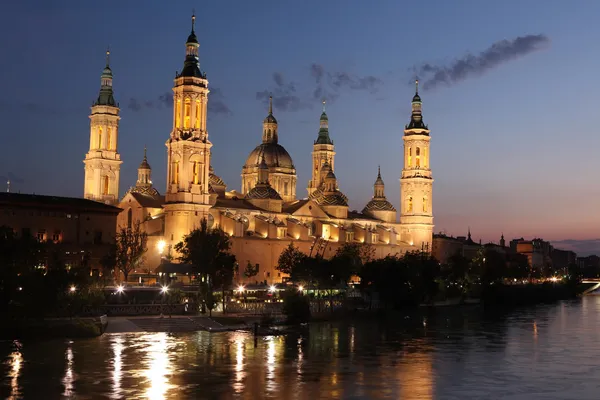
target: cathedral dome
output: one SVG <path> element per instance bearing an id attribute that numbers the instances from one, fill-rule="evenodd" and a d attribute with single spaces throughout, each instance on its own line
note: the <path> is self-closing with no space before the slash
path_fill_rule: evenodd
<path id="1" fill-rule="evenodd" d="M 263 199 L 282 200 L 278 192 L 269 185 L 258 185 L 250 190 L 246 196 L 247 199 Z"/>
<path id="2" fill-rule="evenodd" d="M 258 167 L 263 159 L 269 168 L 275 167 L 288 168 L 294 169 L 293 161 L 291 157 L 284 147 L 276 143 L 262 143 L 253 150 L 248 157 L 244 167 L 247 168 Z"/>
<path id="3" fill-rule="evenodd" d="M 369 211 L 396 211 L 395 207 L 386 199 L 384 198 L 373 198 L 373 199 L 369 201 L 365 207 L 362 212 L 365 213 Z"/>

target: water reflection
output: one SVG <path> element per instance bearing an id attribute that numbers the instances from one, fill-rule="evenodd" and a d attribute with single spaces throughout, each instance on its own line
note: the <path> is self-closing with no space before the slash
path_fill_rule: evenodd
<path id="1" fill-rule="evenodd" d="M 547 399 L 597 399 L 596 379 L 597 361 L 600 356 L 600 297 L 555 306 L 541 307 L 492 316 L 477 313 L 449 315 L 449 311 L 428 314 L 427 318 L 402 316 L 385 321 L 380 320 L 314 324 L 283 336 L 259 338 L 255 348 L 252 335 L 244 332 L 214 333 L 157 333 L 113 334 L 90 340 L 27 343 L 27 351 L 17 351 L 12 343 L 0 342 L 1 363 L 0 398 L 49 398 L 203 399 L 207 398 L 335 399 L 340 398 L 426 400 L 437 398 L 460 399 L 478 398 Z"/>
<path id="2" fill-rule="evenodd" d="M 10 395 L 7 399 L 15 400 L 21 397 L 20 389 L 19 384 L 19 379 L 23 361 L 23 357 L 20 351 L 21 345 L 18 341 L 14 341 L 14 346 L 17 347 L 17 350 L 10 354 L 9 365 L 10 368 L 8 376 L 10 379 Z"/>
<path id="3" fill-rule="evenodd" d="M 162 400 L 166 398 L 167 391 L 173 386 L 169 383 L 169 377 L 172 371 L 172 367 L 170 363 L 167 342 L 168 338 L 166 333 L 156 333 L 158 334 L 148 335 L 143 338 L 149 343 L 145 349 L 146 355 L 146 364 L 147 368 L 144 372 L 147 379 L 148 387 L 145 394 L 145 398 L 156 400 Z M 172 337 L 168 339 L 172 342 Z"/>
<path id="4" fill-rule="evenodd" d="M 112 377 L 113 379 L 113 394 L 112 392 L 114 398 L 122 398 L 121 388 L 122 370 L 121 372 L 122 365 L 122 361 L 121 359 L 124 346 L 123 345 L 124 339 L 120 336 L 113 336 L 112 339 L 113 363 L 112 361 L 113 367 Z"/>
<path id="5" fill-rule="evenodd" d="M 73 396 L 74 392 L 73 393 L 74 385 L 73 387 L 74 379 L 74 375 L 73 368 L 74 358 L 72 346 L 73 342 L 69 340 L 65 354 L 66 364 L 65 369 L 65 373 L 62 381 L 64 388 L 63 396 L 68 397 Z"/>

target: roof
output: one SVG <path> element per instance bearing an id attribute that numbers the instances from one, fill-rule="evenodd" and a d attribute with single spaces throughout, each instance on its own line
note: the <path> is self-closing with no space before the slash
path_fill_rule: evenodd
<path id="1" fill-rule="evenodd" d="M 282 207 L 282 212 L 284 213 L 293 214 L 311 200 L 307 199 L 304 199 L 302 200 L 297 200 L 292 202 L 284 203 Z"/>
<path id="2" fill-rule="evenodd" d="M 165 197 L 158 195 L 153 196 L 148 194 L 143 193 L 134 191 L 129 192 L 142 207 L 149 208 L 161 208 L 165 202 Z"/>
<path id="3" fill-rule="evenodd" d="M 277 191 L 268 184 L 259 184 L 253 188 L 247 193 L 246 198 L 249 199 L 264 199 L 281 200 L 281 198 Z"/>
<path id="4" fill-rule="evenodd" d="M 61 209 L 72 211 L 96 212 L 101 213 L 117 214 L 121 212 L 121 208 L 95 201 L 81 198 L 53 196 L 47 195 L 12 193 L 1 192 L 0 195 L 0 206 L 5 206 L 23 208 L 38 208 Z"/>
<path id="5" fill-rule="evenodd" d="M 248 157 L 244 166 L 245 168 L 258 167 L 263 159 L 269 168 L 275 167 L 295 169 L 293 162 L 291 157 L 284 147 L 276 143 L 270 142 L 262 143 L 253 150 Z"/>
<path id="6" fill-rule="evenodd" d="M 364 213 L 368 211 L 393 211 L 395 212 L 396 210 L 392 204 L 385 198 L 374 198 L 369 201 L 365 207 L 362 212 Z"/>
<path id="7" fill-rule="evenodd" d="M 217 198 L 216 202 L 213 208 L 220 208 L 239 209 L 258 210 L 258 208 L 253 205 L 249 202 L 243 199 L 235 198 Z"/>

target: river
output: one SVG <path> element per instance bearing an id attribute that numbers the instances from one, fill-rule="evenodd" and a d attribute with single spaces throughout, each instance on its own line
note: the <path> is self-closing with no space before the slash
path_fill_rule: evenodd
<path id="1" fill-rule="evenodd" d="M 236 399 L 431 399 L 544 399 L 600 399 L 600 297 L 586 297 L 577 300 L 501 313 L 484 313 L 478 308 L 438 309 L 425 315 L 398 315 L 384 322 L 378 319 L 314 324 L 302 331 L 284 336 L 259 338 L 256 345 L 251 335 L 239 332 L 213 333 L 202 332 L 183 334 L 149 333 L 106 334 L 99 338 L 86 340 L 58 340 L 22 343 L 19 352 L 12 342 L 0 342 L 2 364 L 0 398 L 51 399 Z"/>

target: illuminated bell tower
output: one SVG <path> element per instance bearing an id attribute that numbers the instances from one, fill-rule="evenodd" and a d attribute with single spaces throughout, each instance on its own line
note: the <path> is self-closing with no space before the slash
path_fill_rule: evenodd
<path id="1" fill-rule="evenodd" d="M 405 126 L 403 139 L 404 143 L 404 167 L 402 173 L 400 189 L 400 199 L 401 203 L 400 222 L 402 226 L 402 240 L 406 241 L 420 249 L 431 251 L 432 247 L 433 222 L 432 205 L 432 186 L 433 180 L 429 162 L 430 148 L 430 131 L 423 121 L 422 116 L 422 102 L 418 92 L 418 81 L 416 81 L 416 92 L 412 100 L 412 113 L 410 123 Z"/>
<path id="2" fill-rule="evenodd" d="M 109 63 L 109 51 L 106 51 L 106 65 L 101 76 L 101 86 L 99 96 L 91 107 L 90 122 L 90 143 L 89 150 L 85 157 L 84 198 L 115 205 L 119 200 L 119 181 L 121 160 L 120 155 L 117 151 L 119 122 L 119 107 L 114 98 L 112 84 L 113 78 Z"/>
<path id="3" fill-rule="evenodd" d="M 208 218 L 208 211 L 210 207 L 209 183 L 210 155 L 211 143 L 208 139 L 208 134 L 206 126 L 207 117 L 208 83 L 206 76 L 200 69 L 198 53 L 199 43 L 194 31 L 195 19 L 193 14 L 192 19 L 192 29 L 186 43 L 186 56 L 182 71 L 176 74 L 173 90 L 173 124 L 170 136 L 166 143 L 168 160 L 165 214 L 165 239 L 169 245 L 174 245 L 192 230 L 199 226 L 202 218 Z"/>
<path id="4" fill-rule="evenodd" d="M 323 110 L 320 119 L 320 127 L 317 139 L 314 142 L 312 156 L 312 178 L 309 182 L 307 189 L 309 196 L 323 184 L 321 171 L 326 162 L 333 171 L 334 170 L 335 154 L 333 141 L 330 139 L 328 127 L 328 117 L 325 110 L 325 100 L 323 100 Z"/>

